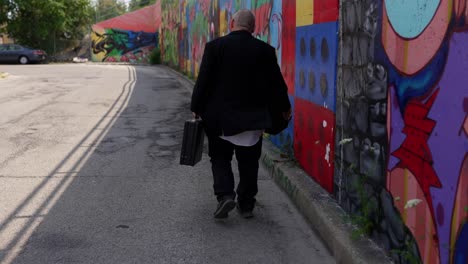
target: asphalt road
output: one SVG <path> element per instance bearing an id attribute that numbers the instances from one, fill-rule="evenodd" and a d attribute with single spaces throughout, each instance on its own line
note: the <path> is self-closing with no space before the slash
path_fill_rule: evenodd
<path id="1" fill-rule="evenodd" d="M 82 64 L 51 64 L 47 65 L 0 65 L 0 71 L 9 73 L 8 77 L 0 80 L 0 263 L 255 263 L 334 263 L 334 259 L 287 198 L 262 169 L 260 173 L 258 203 L 253 220 L 242 219 L 234 210 L 226 221 L 213 220 L 216 201 L 213 195 L 211 172 L 207 155 L 195 168 L 178 165 L 183 122 L 191 115 L 189 110 L 190 92 L 178 75 L 164 67 L 143 67 Z"/>

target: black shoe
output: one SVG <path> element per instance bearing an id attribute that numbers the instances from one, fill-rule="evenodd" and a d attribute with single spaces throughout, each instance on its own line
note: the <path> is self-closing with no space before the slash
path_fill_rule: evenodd
<path id="1" fill-rule="evenodd" d="M 238 205 L 237 207 L 237 210 L 241 216 L 242 217 L 246 219 L 249 219 L 254 217 L 253 212 L 253 210 L 245 210 L 241 209 Z"/>
<path id="2" fill-rule="evenodd" d="M 228 213 L 235 208 L 236 204 L 234 200 L 229 198 L 219 202 L 218 206 L 214 214 L 214 217 L 219 219 L 226 218 L 228 217 Z"/>

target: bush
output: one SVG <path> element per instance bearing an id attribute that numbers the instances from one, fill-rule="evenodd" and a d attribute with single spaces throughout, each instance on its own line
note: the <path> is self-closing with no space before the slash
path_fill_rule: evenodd
<path id="1" fill-rule="evenodd" d="M 157 47 L 151 51 L 151 52 L 149 60 L 151 65 L 160 64 L 161 62 L 161 52 L 159 48 Z"/>

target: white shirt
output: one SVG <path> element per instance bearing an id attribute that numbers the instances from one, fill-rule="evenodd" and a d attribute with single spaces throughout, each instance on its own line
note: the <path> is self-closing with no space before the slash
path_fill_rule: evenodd
<path id="1" fill-rule="evenodd" d="M 264 131 L 262 130 L 253 130 L 251 131 L 245 131 L 235 135 L 231 136 L 220 136 L 220 138 L 228 141 L 235 145 L 249 147 L 255 145 L 260 139 Z"/>

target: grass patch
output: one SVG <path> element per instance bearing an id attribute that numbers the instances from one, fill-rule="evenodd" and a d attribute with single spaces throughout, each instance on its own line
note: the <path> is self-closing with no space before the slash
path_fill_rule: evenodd
<path id="1" fill-rule="evenodd" d="M 161 64 L 161 52 L 160 48 L 156 47 L 151 52 L 149 60 L 150 64 L 153 65 Z"/>

